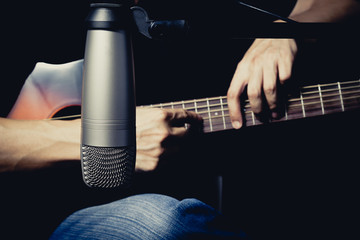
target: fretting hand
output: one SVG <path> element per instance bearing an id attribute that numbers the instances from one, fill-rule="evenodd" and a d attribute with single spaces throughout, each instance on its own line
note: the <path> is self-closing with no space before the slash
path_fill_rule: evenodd
<path id="1" fill-rule="evenodd" d="M 264 114 L 266 109 L 270 109 L 269 117 L 278 118 L 278 93 L 277 89 L 278 83 L 282 84 L 290 78 L 293 64 L 297 51 L 297 45 L 294 39 L 256 39 L 243 58 L 239 63 L 236 70 L 227 94 L 230 117 L 234 128 L 239 129 L 242 125 L 242 119 L 240 103 L 240 97 L 247 85 L 247 92 L 251 107 L 253 111 L 256 115 Z"/>

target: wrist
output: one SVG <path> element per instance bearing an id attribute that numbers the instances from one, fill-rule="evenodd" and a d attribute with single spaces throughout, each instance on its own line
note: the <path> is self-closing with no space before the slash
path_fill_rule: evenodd
<path id="1" fill-rule="evenodd" d="M 50 120 L 44 121 L 45 126 L 44 127 L 45 131 L 46 131 L 48 136 L 54 140 L 60 142 L 64 142 L 71 143 L 80 144 L 81 122 L 80 118 L 75 120 L 71 120 L 67 121 L 61 120 Z"/>

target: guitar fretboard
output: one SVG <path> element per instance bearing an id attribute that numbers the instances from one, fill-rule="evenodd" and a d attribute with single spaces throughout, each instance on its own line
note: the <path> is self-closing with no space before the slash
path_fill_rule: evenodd
<path id="1" fill-rule="evenodd" d="M 282 118 L 270 121 L 274 122 L 318 116 L 347 111 L 360 108 L 360 79 L 354 81 L 340 82 L 302 87 L 296 95 L 289 95 L 288 101 L 284 105 L 283 114 Z M 204 133 L 233 129 L 232 128 L 226 96 L 219 97 L 203 98 L 199 99 L 179 101 L 174 102 L 148 105 L 148 107 L 169 108 L 180 108 L 195 112 L 202 116 L 204 120 Z M 263 124 L 255 115 L 251 109 L 249 102 L 246 100 L 243 105 L 244 117 L 246 126 L 251 126 Z"/>

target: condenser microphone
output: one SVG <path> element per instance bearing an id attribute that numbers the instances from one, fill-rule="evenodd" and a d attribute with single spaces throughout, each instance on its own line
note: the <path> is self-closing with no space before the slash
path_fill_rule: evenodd
<path id="1" fill-rule="evenodd" d="M 82 106 L 81 161 L 83 180 L 88 186 L 103 188 L 126 187 L 130 186 L 135 167 L 136 150 L 134 74 L 130 27 L 132 23 L 129 1 L 124 0 L 110 1 L 99 1 L 92 1 L 90 11 L 86 21 L 88 27 L 87 33 L 84 62 L 84 68 L 82 92 Z"/>

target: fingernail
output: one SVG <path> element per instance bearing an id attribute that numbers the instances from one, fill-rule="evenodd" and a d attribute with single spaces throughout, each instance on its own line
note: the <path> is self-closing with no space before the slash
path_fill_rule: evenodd
<path id="1" fill-rule="evenodd" d="M 237 129 L 241 128 L 241 123 L 238 121 L 234 121 L 233 120 L 232 125 L 235 129 Z"/>

